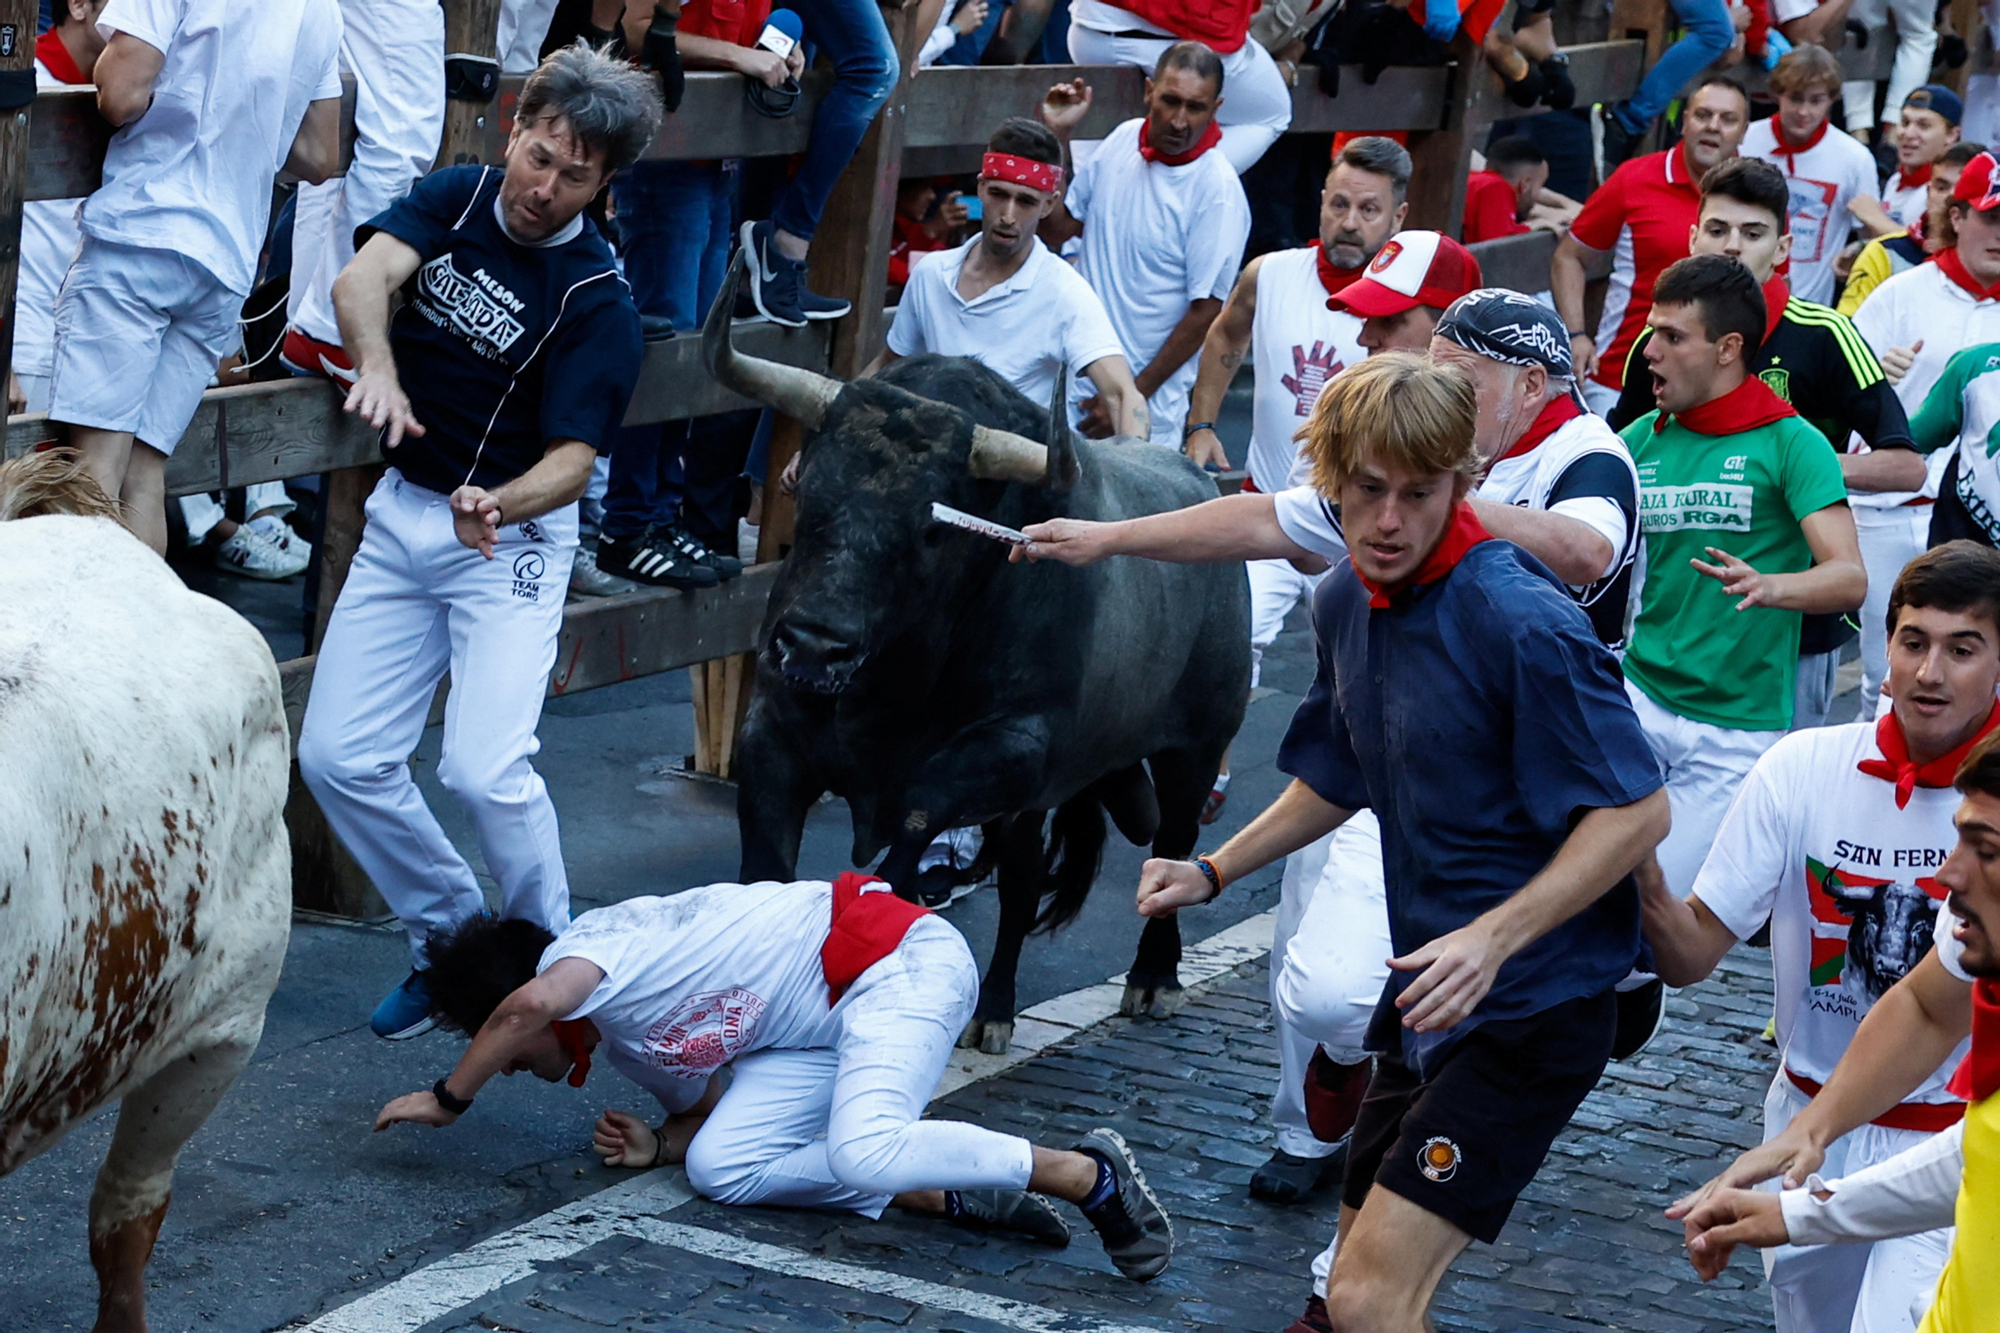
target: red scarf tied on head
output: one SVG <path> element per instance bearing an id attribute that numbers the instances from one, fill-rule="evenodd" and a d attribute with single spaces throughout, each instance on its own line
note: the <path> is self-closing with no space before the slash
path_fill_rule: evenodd
<path id="1" fill-rule="evenodd" d="M 1169 166 L 1180 166 L 1194 161 L 1216 145 L 1222 136 L 1222 128 L 1212 120 L 1207 128 L 1191 149 L 1183 153 L 1173 154 L 1156 149 L 1150 143 L 1149 122 L 1142 121 L 1138 137 L 1138 148 L 1143 159 Z"/>
<path id="2" fill-rule="evenodd" d="M 1958 769 L 1974 746 L 2000 723 L 2000 707 L 1991 709 L 1975 734 L 1950 752 L 1919 766 L 1911 760 L 1900 721 L 1892 707 L 1877 723 L 1876 741 L 1883 757 L 1864 759 L 1857 766 L 1861 773 L 1894 783 L 1897 808 L 1904 809 L 1917 786 L 1934 789 L 1951 787 Z"/>
<path id="3" fill-rule="evenodd" d="M 1402 590 L 1441 581 L 1446 578 L 1472 547 L 1492 537 L 1477 519 L 1469 502 L 1460 501 L 1438 545 L 1410 578 L 1394 585 L 1381 585 L 1362 574 L 1357 563 L 1355 570 L 1356 576 L 1369 593 L 1369 604 L 1372 609 L 1385 609 L 1390 606 L 1393 594 Z"/>
<path id="4" fill-rule="evenodd" d="M 559 1043 L 572 1062 L 566 1081 L 573 1088 L 583 1088 L 591 1067 L 591 1050 L 588 1038 L 595 1030 L 587 1019 L 553 1021 L 552 1026 Z"/>
<path id="5" fill-rule="evenodd" d="M 1792 405 L 1779 398 L 1759 377 L 1748 376 L 1735 390 L 1676 414 L 1660 413 L 1655 421 L 1654 432 L 1663 431 L 1670 420 L 1676 421 L 1685 428 L 1698 434 L 1720 436 L 1742 433 L 1797 414 Z"/>

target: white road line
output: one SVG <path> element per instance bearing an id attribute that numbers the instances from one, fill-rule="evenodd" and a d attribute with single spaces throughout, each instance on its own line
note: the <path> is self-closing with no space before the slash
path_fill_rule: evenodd
<path id="1" fill-rule="evenodd" d="M 727 1233 L 643 1217 L 626 1224 L 626 1233 L 656 1244 L 764 1270 L 887 1296 L 931 1309 L 967 1315 L 1034 1333 L 1161 1333 L 1158 1328 L 1100 1322 L 1086 1315 L 1051 1310 L 1002 1297 L 808 1256 L 780 1247 L 750 1241 Z"/>
<path id="2" fill-rule="evenodd" d="M 560 1207 L 404 1276 L 303 1326 L 294 1326 L 290 1333 L 409 1333 L 535 1272 L 538 1264 L 564 1259 L 616 1235 L 630 1236 L 763 1269 L 910 1300 L 927 1307 L 975 1316 L 1033 1333 L 1154 1333 L 1158 1330 L 1097 1322 L 1087 1317 L 821 1259 L 721 1233 L 659 1220 L 662 1215 L 695 1198 L 679 1169 L 653 1171 Z M 938 1098 L 1028 1061 L 1044 1050 L 1115 1015 L 1122 998 L 1123 975 L 1056 997 L 1022 1013 L 1008 1054 L 956 1051 L 936 1094 Z M 1177 970 L 1184 988 L 1192 989 L 1268 952 L 1276 913 L 1267 912 L 1230 926 L 1187 950 Z"/>

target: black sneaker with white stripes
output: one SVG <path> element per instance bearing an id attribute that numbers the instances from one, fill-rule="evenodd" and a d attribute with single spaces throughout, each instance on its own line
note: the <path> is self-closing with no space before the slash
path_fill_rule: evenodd
<path id="1" fill-rule="evenodd" d="M 742 571 L 743 563 L 739 558 L 722 554 L 709 547 L 698 538 L 679 527 L 659 530 L 657 537 L 673 546 L 687 561 L 713 570 L 723 582 L 737 577 Z"/>
<path id="2" fill-rule="evenodd" d="M 669 541 L 665 529 L 651 529 L 641 536 L 619 538 L 606 533 L 600 537 L 596 556 L 598 569 L 605 573 L 651 585 L 687 590 L 717 586 L 721 578 L 714 569 L 695 562 Z"/>

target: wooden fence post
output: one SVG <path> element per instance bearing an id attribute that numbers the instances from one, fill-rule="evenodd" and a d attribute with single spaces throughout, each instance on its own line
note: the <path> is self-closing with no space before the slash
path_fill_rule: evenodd
<path id="1" fill-rule="evenodd" d="M 15 329 L 14 311 L 18 277 L 23 206 L 28 169 L 30 111 L 36 94 L 33 62 L 39 12 L 33 0 L 0 0 L 0 310 L 6 317 L 0 321 L 0 366 L 10 366 Z"/>

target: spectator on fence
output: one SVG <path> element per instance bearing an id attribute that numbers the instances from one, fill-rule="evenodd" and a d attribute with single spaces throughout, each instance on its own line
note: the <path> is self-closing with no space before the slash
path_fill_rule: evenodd
<path id="1" fill-rule="evenodd" d="M 1879 187 L 1874 157 L 1865 147 L 1830 122 L 1830 112 L 1839 90 L 1841 69 L 1835 57 L 1820 45 L 1802 45 L 1783 56 L 1770 76 L 1769 86 L 1779 102 L 1779 113 L 1748 126 L 1739 150 L 1743 156 L 1761 159 L 1781 169 L 1790 188 L 1792 204 L 1789 218 L 1791 291 L 1802 299 L 1824 305 L 1835 299 L 1835 264 L 1857 220 L 1870 237 L 1896 230 L 1877 197 Z"/>
<path id="2" fill-rule="evenodd" d="M 1468 175 L 1461 238 L 1467 245 L 1535 230 L 1565 232 L 1573 215 L 1541 207 L 1550 173 L 1547 159 L 1530 138 L 1511 135 L 1491 143 L 1485 154 L 1485 167 Z"/>
<path id="3" fill-rule="evenodd" d="M 1821 433 L 1839 456 L 1870 587 L 1859 616 L 1863 667 L 1862 717 L 1872 720 L 1888 652 L 1884 620 L 1890 589 L 1905 564 L 1924 548 L 1930 501 L 1921 495 L 1927 473 L 1912 448 L 1908 417 L 1876 358 L 1852 323 L 1835 311 L 1793 296 L 1779 269 L 1791 246 L 1785 224 L 1792 194 L 1781 172 L 1761 159 L 1741 158 L 1721 163 L 1704 178 L 1700 219 L 1691 244 L 1692 254 L 1723 254 L 1744 264 L 1762 286 L 1766 313 L 1763 339 L 1750 358 L 1750 369 Z M 1855 635 L 1845 615 L 1807 615 L 1802 625 L 1793 730 L 1824 725 L 1834 695 L 1840 648 Z M 1620 430 L 1656 407 L 1645 354 L 1653 333 L 1648 328 L 1631 351 L 1621 399 L 1608 418 Z M 1846 452 L 1850 437 L 1858 435 L 1869 452 Z"/>
<path id="4" fill-rule="evenodd" d="M 1936 163 L 1959 139 L 1964 106 L 1956 94 L 1942 85 L 1926 84 L 1912 91 L 1904 101 L 1894 133 L 1897 165 L 1884 183 L 1881 195 L 1883 210 L 1901 227 L 1921 224 L 1930 204 L 1928 185 Z"/>
<path id="5" fill-rule="evenodd" d="M 1082 273 L 1105 302 L 1139 389 L 1147 399 L 1152 443 L 1180 450 L 1198 350 L 1235 281 L 1250 223 L 1247 200 L 1234 168 L 1214 149 L 1222 136 L 1213 119 L 1224 85 L 1222 61 L 1198 42 L 1180 42 L 1165 49 L 1146 85 L 1145 116 L 1118 125 L 1078 171 L 1052 220 L 1059 232 L 1082 226 Z M 1064 144 L 1090 107 L 1091 90 L 1080 80 L 1051 88 L 1040 107 L 1041 118 Z M 1111 433 L 1110 406 L 1100 398 L 1086 410 L 1085 430 L 1100 435 Z"/>
<path id="6" fill-rule="evenodd" d="M 1852 265 L 1835 308 L 1852 319 L 1865 301 L 1886 279 L 1924 262 L 1934 253 L 1957 244 L 1948 208 L 1955 185 L 1965 165 L 1986 150 L 1984 145 L 1961 140 L 1947 149 L 1931 167 L 1926 187 L 1927 207 L 1922 217 L 1904 229 L 1865 243 Z"/>
<path id="7" fill-rule="evenodd" d="M 354 230 L 407 193 L 409 187 L 435 164 L 440 144 L 445 106 L 443 9 L 427 0 L 342 0 L 342 67 L 356 79 L 355 134 L 351 159 L 345 175 L 318 185 L 300 186 L 293 222 L 291 283 L 287 299 L 288 328 L 281 357 L 294 374 L 322 374 L 344 387 L 353 383 L 352 366 L 343 349 L 331 295 L 333 281 L 354 255 Z"/>
<path id="8" fill-rule="evenodd" d="M 636 159 L 658 132 L 661 110 L 651 77 L 580 44 L 551 55 L 522 88 L 502 168 L 467 165 L 436 171 L 363 229 L 362 246 L 335 286 L 335 301 L 358 376 L 347 406 L 382 430 L 388 470 L 368 501 L 368 523 L 323 640 L 297 752 L 301 771 L 337 836 L 405 924 L 415 969 L 377 1008 L 370 1024 L 385 1039 L 414 1036 L 431 1026 L 423 937 L 484 907 L 479 881 L 425 804 L 407 767 L 441 677 L 453 680 L 438 777 L 464 805 L 507 912 L 559 932 L 569 921 L 568 887 L 553 804 L 529 760 L 556 647 L 578 526 L 576 501 L 624 414 L 640 369 L 640 320 L 608 246 L 582 212 L 616 169 Z M 392 298 L 409 283 L 412 297 L 390 316 Z"/>
<path id="9" fill-rule="evenodd" d="M 804 283 L 810 246 L 829 196 L 875 116 L 902 76 L 899 60 L 876 0 L 816 0 L 800 9 L 805 38 L 833 65 L 834 83 L 814 110 L 808 145 L 799 169 L 778 195 L 771 219 L 743 223 L 740 236 L 753 261 L 748 266 L 751 293 L 757 310 L 768 319 L 792 328 L 810 321 L 838 319 L 849 312 L 850 302 L 814 294 Z"/>
<path id="10" fill-rule="evenodd" d="M 940 63 L 962 41 L 977 34 L 986 26 L 989 10 L 987 0 L 947 0 L 940 8 L 936 24 L 920 49 L 917 64 L 921 68 Z M 995 5 L 996 22 L 1001 6 Z"/>
<path id="11" fill-rule="evenodd" d="M 949 188 L 950 178 L 907 177 L 899 181 L 888 262 L 887 277 L 890 304 L 894 304 L 908 282 L 912 265 L 923 255 L 950 247 L 951 232 L 970 223 L 970 211 L 958 189 Z"/>
<path id="12" fill-rule="evenodd" d="M 1630 158 L 1655 120 L 1692 80 L 1730 49 L 1738 33 L 1750 27 L 1751 12 L 1747 6 L 1732 8 L 1722 0 L 1670 0 L 1674 14 L 1680 19 L 1685 32 L 1649 69 L 1632 97 L 1616 103 L 1598 103 L 1589 114 L 1596 179 L 1608 186 L 1615 171 Z M 1692 103 L 1683 113 L 1683 134 L 1692 122 Z M 1848 0 L 1828 0 L 1844 7 Z"/>
<path id="13" fill-rule="evenodd" d="M 1701 83 L 1687 101 L 1683 116 L 1683 140 L 1675 148 L 1636 159 L 1618 168 L 1588 200 L 1557 247 L 1550 272 L 1554 302 L 1572 338 L 1573 355 L 1587 405 L 1602 415 L 1617 401 L 1629 351 L 1649 319 L 1654 281 L 1664 269 L 1686 255 L 1699 210 L 1699 181 L 1721 160 L 1735 156 L 1748 126 L 1749 98 L 1742 86 L 1727 76 L 1712 75 Z M 1585 262 L 1609 262 L 1610 283 L 1595 333 L 1584 325 Z"/>
<path id="14" fill-rule="evenodd" d="M 165 467 L 223 356 L 240 345 L 238 321 L 264 241 L 275 174 L 280 165 L 308 181 L 324 181 L 339 169 L 339 11 L 333 0 L 111 0 L 97 20 L 110 37 L 93 70 L 99 109 L 119 129 L 106 149 L 102 184 L 79 212 L 82 240 L 56 303 L 49 418 L 65 425 L 97 482 L 124 502 L 132 529 L 158 551 L 166 549 Z"/>
<path id="15" fill-rule="evenodd" d="M 1628 693 L 1665 777 L 1673 811 L 1673 828 L 1657 850 L 1658 868 L 1675 895 L 1686 896 L 1746 773 L 1793 721 L 1802 612 L 1852 612 L 1864 598 L 1866 581 L 1840 467 L 1825 439 L 1750 370 L 1767 325 L 1763 295 L 1750 269 L 1726 255 L 1704 254 L 1680 261 L 1660 276 L 1645 362 L 1659 386 L 1658 408 L 1622 431 L 1638 469 L 1648 564 L 1624 668 Z"/>
<path id="16" fill-rule="evenodd" d="M 1874 33 L 1877 41 L 1887 36 L 1885 18 L 1893 21 L 1896 55 L 1887 84 L 1879 124 L 1876 115 L 1876 100 L 1883 87 L 1871 79 L 1845 80 L 1840 91 L 1846 107 L 1846 127 L 1858 139 L 1867 144 L 1872 134 L 1879 143 L 1892 144 L 1900 130 L 1899 112 L 1912 92 L 1930 78 L 1938 43 L 1938 9 L 1932 0 L 1887 0 L 1885 15 L 1885 0 L 1854 0 L 1843 17 L 1830 25 L 1821 44 L 1830 49 L 1839 46 L 1844 32 L 1854 25 Z M 1782 25 L 1795 28 L 1801 20 L 1788 17 L 1812 6 L 1809 0 L 1772 0 Z"/>
<path id="17" fill-rule="evenodd" d="M 961 245 L 924 256 L 914 265 L 883 349 L 864 372 L 872 375 L 905 357 L 928 353 L 970 357 L 987 365 L 1032 401 L 1046 405 L 1062 369 L 1094 386 L 1092 418 L 1110 422 L 1116 434 L 1146 439 L 1151 435 L 1148 412 L 1103 301 L 1087 281 L 1041 243 L 1036 230 L 1062 199 L 1063 148 L 1050 128 L 1033 120 L 1009 119 L 993 133 L 983 158 L 977 193 L 982 209 L 979 233 Z"/>
<path id="18" fill-rule="evenodd" d="M 734 476 L 747 443 L 742 428 L 732 413 L 727 420 L 685 420 L 621 427 L 611 445 L 600 535 L 594 552 L 578 550 L 578 565 L 606 577 L 681 589 L 713 586 L 742 572 L 731 540 L 722 553 L 691 531 L 683 513 L 688 477 Z M 617 216 L 625 275 L 643 320 L 665 332 L 697 328 L 722 285 L 733 235 L 741 162 L 734 160 L 671 161 L 644 159 L 620 170 L 611 183 L 611 200 Z M 773 89 L 801 73 L 805 61 L 802 46 L 782 56 L 757 44 L 773 13 L 769 0 L 717 4 L 712 0 L 684 0 L 674 38 L 685 69 L 727 69 Z M 722 524 L 710 524 L 709 535 L 720 540 Z M 616 585 L 592 585 L 592 591 L 616 591 Z"/>
<path id="19" fill-rule="evenodd" d="M 1124 8 L 1098 0 L 1074 0 L 1068 46 L 1078 64 L 1125 64 L 1153 73 L 1176 44 L 1201 44 L 1217 57 L 1215 105 L 1209 108 L 1224 157 L 1239 174 L 1255 164 L 1290 125 L 1292 112 L 1291 90 L 1267 48 L 1247 35 L 1256 0 L 1134 0 Z"/>
<path id="20" fill-rule="evenodd" d="M 1561 51 L 1553 35 L 1554 0 L 1517 0 L 1511 29 L 1497 22 L 1498 11 L 1483 36 L 1475 31 L 1470 34 L 1481 42 L 1483 58 L 1500 78 L 1511 102 L 1520 107 L 1544 105 L 1555 111 L 1568 110 L 1575 102 L 1576 90 L 1569 72 L 1569 57 Z M 1476 14 L 1486 6 L 1476 4 L 1469 7 Z"/>
<path id="21" fill-rule="evenodd" d="M 1881 359 L 1907 411 L 1914 416 L 1956 351 L 2000 338 L 2000 178 L 2000 169 L 1991 153 L 1980 153 L 1962 169 L 1946 208 L 1955 244 L 1932 255 L 1931 260 L 1884 280 L 1858 309 L 1853 321 Z M 1927 539 L 1932 546 L 1955 537 L 1973 537 L 1984 528 L 1968 512 L 1961 493 L 1959 450 L 1949 447 L 1931 455 L 1929 494 L 1936 496 Z"/>

